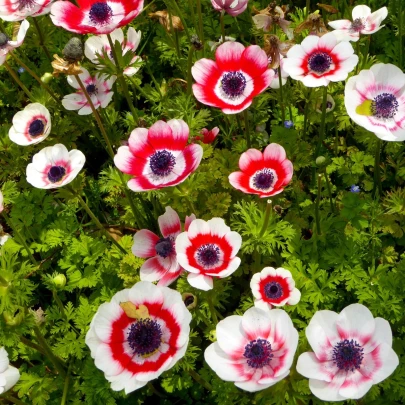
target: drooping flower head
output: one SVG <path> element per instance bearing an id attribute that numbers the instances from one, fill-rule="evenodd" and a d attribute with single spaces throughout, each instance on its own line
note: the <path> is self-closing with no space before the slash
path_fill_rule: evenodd
<path id="1" fill-rule="evenodd" d="M 206 129 L 208 128 L 203 128 L 200 132 L 202 136 L 202 138 L 199 136 L 196 137 L 197 140 L 202 140 L 203 143 L 208 144 L 209 144 L 213 143 L 217 136 L 219 132 L 219 128 L 217 127 L 215 127 L 210 130 Z"/>
<path id="2" fill-rule="evenodd" d="M 205 360 L 208 364 L 222 380 L 234 382 L 237 387 L 250 392 L 254 392 L 265 389 L 279 382 L 289 374 L 298 342 L 298 334 L 289 316 L 284 310 L 274 309 L 270 311 L 265 311 L 259 308 L 250 308 L 242 316 L 232 315 L 219 322 L 216 328 L 217 341 L 209 346 L 204 353 Z"/>
<path id="3" fill-rule="evenodd" d="M 204 290 L 209 290 L 213 288 L 213 277 L 223 278 L 232 274 L 240 265 L 241 259 L 236 256 L 241 246 L 242 238 L 237 232 L 231 231 L 222 218 L 213 218 L 207 221 L 200 219 L 192 221 L 187 231 L 180 234 L 176 240 L 176 246 L 177 260 L 182 267 L 189 272 L 187 280 L 193 287 Z"/>
<path id="4" fill-rule="evenodd" d="M 104 34 L 98 36 L 94 36 L 87 39 L 85 43 L 85 56 L 101 68 L 102 66 L 99 61 L 98 57 L 103 58 L 103 51 L 105 51 L 109 57 L 110 61 L 115 64 L 111 49 L 110 44 L 106 35 Z M 134 28 L 130 27 L 127 32 L 127 39 L 125 39 L 121 28 L 116 29 L 110 34 L 113 44 L 117 41 L 122 45 L 122 54 L 124 55 L 129 51 L 135 52 L 139 44 L 141 37 L 141 31 L 136 31 Z M 123 73 L 128 76 L 132 76 L 138 72 L 139 67 L 130 66 L 136 62 L 140 62 L 141 58 L 138 56 L 134 56 L 129 65 L 124 67 Z"/>
<path id="5" fill-rule="evenodd" d="M 178 264 L 175 248 L 176 237 L 181 233 L 181 223 L 178 214 L 170 207 L 166 207 L 166 212 L 158 218 L 159 227 L 162 235 L 161 238 L 151 231 L 144 229 L 138 231 L 134 236 L 134 243 L 132 247 L 132 252 L 135 256 L 143 258 L 148 258 L 142 266 L 140 270 L 140 280 L 154 282 L 159 280 L 158 285 L 167 286 L 177 279 L 184 269 Z M 186 217 L 185 224 L 185 231 L 187 231 L 190 224 L 196 217 L 193 213 L 190 217 Z"/>
<path id="6" fill-rule="evenodd" d="M 54 24 L 63 28 L 69 31 L 81 34 L 93 33 L 98 34 L 108 34 L 118 28 L 126 25 L 139 15 L 143 8 L 144 0 L 77 0 L 78 7 L 68 1 L 57 1 L 53 3 L 51 10 L 51 18 Z"/>
<path id="7" fill-rule="evenodd" d="M 358 5 L 352 9 L 352 15 L 353 21 L 347 20 L 340 20 L 332 21 L 328 23 L 334 29 L 333 33 L 339 41 L 350 41 L 357 42 L 359 39 L 361 34 L 369 35 L 378 31 L 385 26 L 381 25 L 381 23 L 388 15 L 387 7 L 384 7 L 372 13 L 370 8 L 365 5 Z"/>
<path id="8" fill-rule="evenodd" d="M 116 79 L 116 76 L 111 76 L 108 80 L 106 75 L 98 73 L 93 78 L 86 69 L 81 67 L 82 73 L 78 74 L 85 87 L 87 92 L 90 97 L 95 108 L 98 109 L 99 107 L 104 108 L 110 103 L 113 96 L 112 87 Z M 88 115 L 92 113 L 90 105 L 75 76 L 69 75 L 67 78 L 68 83 L 78 91 L 76 92 L 65 96 L 62 100 L 62 105 L 68 110 L 78 110 L 78 115 Z"/>
<path id="9" fill-rule="evenodd" d="M 128 187 L 134 191 L 149 191 L 179 184 L 195 171 L 200 163 L 203 153 L 202 146 L 195 144 L 187 145 L 189 134 L 189 126 L 182 120 L 173 119 L 167 122 L 158 121 L 149 128 L 137 128 L 132 131 L 127 146 L 121 146 L 114 158 L 114 162 L 118 169 L 135 177 L 128 182 Z"/>
<path id="10" fill-rule="evenodd" d="M 378 138 L 388 141 L 401 141 L 405 140 L 405 75 L 397 66 L 390 64 L 379 64 L 371 66 L 370 70 L 363 70 L 357 75 L 352 77 L 347 81 L 345 89 L 345 106 L 348 114 L 355 123 L 374 133 Z"/>
<path id="11" fill-rule="evenodd" d="M 279 63 L 281 74 L 281 84 L 283 87 L 286 83 L 289 76 L 289 75 L 284 69 L 284 58 L 280 53 L 279 59 Z M 278 68 L 272 70 L 274 70 L 274 77 L 269 86 L 270 88 L 275 89 L 279 89 L 280 87 L 279 72 Z"/>
<path id="12" fill-rule="evenodd" d="M 253 98 L 261 93 L 268 87 L 274 76 L 274 71 L 268 68 L 268 59 L 266 54 L 258 45 L 253 45 L 246 48 L 241 44 L 237 42 L 226 42 L 217 48 L 216 53 L 216 61 L 203 58 L 196 62 L 192 68 L 192 74 L 197 83 L 193 85 L 193 91 L 195 96 L 201 103 L 219 108 L 226 114 L 234 114 L 243 111 L 251 105 Z"/>
<path id="13" fill-rule="evenodd" d="M 248 2 L 248 0 L 211 0 L 211 2 L 215 10 L 223 12 L 225 12 L 233 17 L 237 16 L 246 10 Z"/>
<path id="14" fill-rule="evenodd" d="M 300 291 L 295 287 L 295 283 L 293 279 L 290 271 L 280 268 L 275 269 L 271 267 L 265 267 L 261 272 L 253 275 L 250 285 L 253 295 L 255 298 L 255 306 L 262 309 L 266 310 L 270 309 L 274 306 L 294 305 L 299 302 L 301 295 Z"/>
<path id="15" fill-rule="evenodd" d="M 286 159 L 286 154 L 284 148 L 276 143 L 272 143 L 266 147 L 263 153 L 256 149 L 250 149 L 242 154 L 239 161 L 239 167 L 242 171 L 230 173 L 229 177 L 229 181 L 232 186 L 245 193 L 252 194 L 256 194 L 263 198 L 281 193 L 291 180 L 293 173 L 293 166 L 290 160 Z"/>
<path id="16" fill-rule="evenodd" d="M 288 51 L 287 56 L 284 62 L 284 69 L 293 79 L 301 81 L 305 86 L 310 87 L 327 86 L 330 81 L 335 82 L 345 80 L 350 72 L 354 69 L 358 62 L 358 56 L 354 54 L 354 50 L 352 46 L 349 42 L 338 42 L 335 36 L 331 33 L 327 33 L 321 37 L 310 35 L 305 38 L 300 45 L 295 45 Z"/>
<path id="17" fill-rule="evenodd" d="M 51 128 L 51 119 L 50 114 L 46 107 L 45 107 L 39 103 L 33 103 L 27 105 L 23 110 L 16 113 L 12 119 L 13 125 L 9 131 L 9 139 L 17 144 L 24 146 L 38 143 L 46 139 L 50 132 Z"/>
<path id="18" fill-rule="evenodd" d="M 374 318 L 371 312 L 364 306 L 360 304 L 352 304 L 343 309 L 339 314 L 329 310 L 323 310 L 315 313 L 306 330 L 306 336 L 314 352 L 307 352 L 300 355 L 297 365 L 297 371 L 309 379 L 309 386 L 312 393 L 323 401 L 341 401 L 351 399 L 358 399 L 364 396 L 374 384 L 378 384 L 392 374 L 399 363 L 398 357 L 392 348 L 392 333 L 389 323 L 381 318 Z"/>
<path id="19" fill-rule="evenodd" d="M 2 65 L 5 61 L 8 53 L 14 49 L 21 46 L 24 41 L 27 31 L 30 25 L 28 21 L 24 20 L 21 24 L 18 31 L 17 35 L 16 40 L 12 40 L 4 33 L 0 31 L 0 65 Z M 1 6 L 0 9 L 1 11 Z"/>
<path id="20" fill-rule="evenodd" d="M 50 12 L 51 4 L 52 0 L 0 0 L 0 19 L 7 21 L 20 21 L 25 19 L 28 17 L 36 17 Z"/>
<path id="21" fill-rule="evenodd" d="M 2 394 L 10 389 L 16 384 L 20 377 L 20 374 L 18 369 L 14 367 L 9 364 L 8 354 L 4 347 L 0 347 L 0 394 Z"/>
<path id="22" fill-rule="evenodd" d="M 85 156 L 81 151 L 77 150 L 68 151 L 66 147 L 62 144 L 56 144 L 56 145 L 44 148 L 39 152 L 33 156 L 32 163 L 28 164 L 26 171 L 27 178 L 27 182 L 37 188 L 44 189 L 49 189 L 61 187 L 71 182 L 77 175 L 83 167 L 85 162 Z"/>
<path id="23" fill-rule="evenodd" d="M 177 361 L 183 357 L 186 351 L 189 339 L 191 315 L 182 300 L 181 294 L 166 287 L 157 286 L 149 282 L 141 281 L 136 284 L 130 289 L 123 290 L 114 295 L 110 302 L 101 305 L 93 319 L 86 337 L 86 343 L 89 347 L 97 368 L 103 371 L 113 390 L 118 391 L 124 389 L 127 394 L 146 385 L 149 381 L 157 378 L 165 371 L 174 366 Z"/>

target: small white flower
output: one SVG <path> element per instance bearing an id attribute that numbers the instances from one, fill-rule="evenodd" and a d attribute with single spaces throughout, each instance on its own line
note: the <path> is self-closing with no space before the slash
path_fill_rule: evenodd
<path id="1" fill-rule="evenodd" d="M 19 145 L 25 146 L 27 145 L 36 144 L 44 140 L 49 135 L 51 128 L 51 119 L 48 109 L 39 103 L 33 103 L 28 105 L 21 111 L 15 114 L 12 121 L 13 125 L 9 131 L 9 136 L 12 141 Z"/>
<path id="2" fill-rule="evenodd" d="M 69 153 L 67 149 L 63 144 L 58 144 L 53 146 L 44 148 L 38 153 L 34 155 L 32 163 L 28 165 L 26 170 L 27 182 L 37 188 L 46 189 L 58 188 L 71 182 L 77 175 L 83 167 L 85 162 L 85 156 L 80 150 L 71 150 Z"/>
<path id="3" fill-rule="evenodd" d="M 2 394 L 10 389 L 16 384 L 20 377 L 20 374 L 18 369 L 14 367 L 9 365 L 8 353 L 2 346 L 0 349 L 0 394 Z"/>
<path id="4" fill-rule="evenodd" d="M 0 32 L 0 65 L 2 65 L 5 61 L 8 53 L 14 49 L 21 46 L 24 41 L 27 31 L 30 25 L 28 21 L 24 20 L 21 24 L 18 32 L 16 40 L 12 40 L 4 33 Z M 1 8 L 1 0 L 0 1 L 0 10 Z M 1 13 L 0 18 L 2 18 Z"/>

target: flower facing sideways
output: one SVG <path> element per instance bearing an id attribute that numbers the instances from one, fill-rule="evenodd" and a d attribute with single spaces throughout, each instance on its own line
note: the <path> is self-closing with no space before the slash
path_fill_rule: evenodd
<path id="1" fill-rule="evenodd" d="M 181 223 L 178 214 L 170 207 L 166 207 L 166 212 L 158 218 L 159 227 L 162 235 L 161 238 L 151 231 L 144 229 L 138 231 L 134 236 L 134 243 L 132 247 L 132 252 L 135 256 L 143 258 L 148 258 L 142 266 L 140 270 L 140 277 L 142 281 L 148 281 L 153 282 L 159 280 L 158 285 L 167 286 L 177 279 L 183 270 L 177 260 L 175 249 L 175 242 L 176 238 L 181 232 Z M 194 213 L 190 217 L 186 217 L 185 224 L 185 231 L 187 231 L 190 224 L 195 218 Z"/>
<path id="2" fill-rule="evenodd" d="M 208 128 L 203 128 L 200 132 L 202 136 L 202 138 L 199 136 L 198 136 L 194 139 L 199 140 L 200 140 L 205 144 L 209 144 L 213 143 L 217 136 L 219 132 L 219 128 L 217 127 L 215 127 L 210 130 L 206 129 Z"/>
<path id="3" fill-rule="evenodd" d="M 352 9 L 352 15 L 353 21 L 347 20 L 340 20 L 332 21 L 328 23 L 334 29 L 333 33 L 339 41 L 350 41 L 357 42 L 359 39 L 361 34 L 365 34 L 369 35 L 378 31 L 385 26 L 381 26 L 381 22 L 387 17 L 388 13 L 387 7 L 384 7 L 372 13 L 370 8 L 365 5 L 358 5 Z"/>
<path id="4" fill-rule="evenodd" d="M 0 394 L 2 394 L 10 389 L 16 384 L 20 377 L 20 374 L 18 369 L 14 367 L 9 365 L 8 353 L 2 346 L 0 349 Z"/>
<path id="5" fill-rule="evenodd" d="M 89 73 L 86 69 L 81 67 L 82 73 L 79 74 L 79 77 L 86 89 L 86 91 L 90 97 L 95 108 L 98 109 L 99 107 L 104 108 L 110 103 L 113 96 L 112 86 L 116 79 L 116 76 L 111 76 L 108 80 L 106 75 L 97 73 L 94 77 L 91 77 Z M 88 115 L 92 113 L 91 107 L 75 76 L 69 75 L 67 78 L 68 83 L 78 91 L 66 96 L 62 99 L 62 105 L 68 110 L 78 110 L 78 115 Z"/>
<path id="6" fill-rule="evenodd" d="M 173 119 L 167 122 L 158 121 L 149 128 L 137 128 L 132 131 L 127 146 L 121 146 L 114 158 L 114 162 L 118 169 L 135 177 L 128 182 L 128 187 L 134 191 L 147 191 L 180 184 L 198 168 L 204 151 L 200 145 L 193 144 L 187 145 L 189 134 L 189 126 L 182 120 Z"/>
<path id="7" fill-rule="evenodd" d="M 107 36 L 103 34 L 98 36 L 93 36 L 87 39 L 85 43 L 85 53 L 86 57 L 99 67 L 102 67 L 99 58 L 103 58 L 103 50 L 108 54 L 111 62 L 115 64 L 110 45 Z M 127 39 L 125 39 L 121 28 L 116 29 L 110 34 L 113 44 L 117 41 L 121 44 L 122 50 L 122 54 L 124 55 L 129 51 L 135 52 L 139 44 L 141 37 L 141 31 L 136 31 L 134 28 L 130 27 L 127 32 Z M 130 62 L 129 66 L 125 66 L 123 73 L 128 76 L 132 76 L 138 72 L 139 67 L 130 66 L 142 60 L 139 56 L 134 56 Z"/>
<path id="8" fill-rule="evenodd" d="M 298 334 L 290 318 L 286 312 L 280 309 L 274 309 L 268 312 L 258 308 L 250 308 L 242 316 L 232 315 L 219 322 L 216 328 L 217 341 L 209 346 L 204 353 L 205 360 L 208 364 L 222 380 L 234 382 L 237 387 L 250 392 L 254 392 L 265 389 L 279 382 L 289 374 L 298 342 Z"/>
<path id="9" fill-rule="evenodd" d="M 280 54 L 279 58 L 280 62 L 279 64 L 281 73 L 281 84 L 283 87 L 286 83 L 289 76 L 289 75 L 284 69 L 284 57 Z M 275 89 L 279 89 L 280 87 L 279 72 L 278 67 L 277 69 L 273 69 L 274 71 L 274 77 L 269 86 L 270 88 Z"/>
<path id="10" fill-rule="evenodd" d="M 145 281 L 140 281 L 130 289 L 123 290 L 114 295 L 110 302 L 101 305 L 93 319 L 86 337 L 86 343 L 89 347 L 97 368 L 103 371 L 113 390 L 118 391 L 124 389 L 126 394 L 145 386 L 149 381 L 157 378 L 165 371 L 174 366 L 177 361 L 183 357 L 186 351 L 189 339 L 191 315 L 182 300 L 181 294 L 166 287 L 161 287 Z"/>
<path id="11" fill-rule="evenodd" d="M 49 13 L 51 5 L 52 0 L 0 0 L 0 19 L 7 21 L 19 21 L 23 20 L 28 17 L 36 17 L 44 14 Z"/>
<path id="12" fill-rule="evenodd" d="M 290 271 L 280 268 L 275 269 L 271 267 L 265 267 L 261 272 L 253 275 L 250 285 L 253 295 L 255 298 L 255 306 L 262 309 L 266 310 L 270 309 L 274 306 L 294 305 L 299 302 L 301 295 L 300 291 L 295 287 L 295 283 L 293 279 Z"/>
<path id="13" fill-rule="evenodd" d="M 17 144 L 24 146 L 38 143 L 44 140 L 49 135 L 51 128 L 51 118 L 49 112 L 46 107 L 45 107 L 39 103 L 33 103 L 28 105 L 21 111 L 15 114 L 12 121 L 13 125 L 9 131 L 9 139 Z"/>
<path id="14" fill-rule="evenodd" d="M 2 65 L 6 60 L 8 53 L 14 49 L 21 46 L 23 43 L 28 29 L 30 25 L 28 21 L 24 20 L 21 24 L 18 31 L 17 36 L 15 41 L 11 39 L 4 33 L 0 31 L 0 65 Z"/>
<path id="15" fill-rule="evenodd" d="M 32 163 L 28 164 L 26 171 L 27 178 L 27 182 L 37 188 L 44 189 L 49 189 L 61 187 L 71 182 L 77 175 L 83 167 L 85 162 L 85 156 L 80 150 L 71 150 L 70 153 L 63 144 L 56 144 L 56 145 L 44 148 L 33 157 Z"/>
<path id="16" fill-rule="evenodd" d="M 399 363 L 398 357 L 392 348 L 392 333 L 388 322 L 381 318 L 374 318 L 370 311 L 364 306 L 360 304 L 352 304 L 345 308 L 338 314 L 332 311 L 324 310 L 316 312 L 306 330 L 306 336 L 314 352 L 307 352 L 300 355 L 297 365 L 297 371 L 309 379 L 309 388 L 314 395 L 324 401 L 342 401 L 350 399 L 359 399 L 365 395 L 374 384 L 378 384 L 392 374 Z"/>
<path id="17" fill-rule="evenodd" d="M 176 240 L 176 246 L 177 260 L 182 267 L 189 272 L 187 280 L 193 287 L 207 291 L 213 288 L 213 277 L 223 278 L 232 274 L 240 265 L 241 259 L 236 256 L 241 246 L 242 238 L 237 232 L 231 231 L 222 218 L 213 218 L 207 221 L 200 219 L 192 221 L 187 231 L 180 234 Z"/>
<path id="18" fill-rule="evenodd" d="M 256 149 L 250 149 L 242 154 L 239 161 L 239 167 L 241 171 L 231 173 L 229 176 L 229 181 L 232 186 L 245 193 L 252 194 L 256 194 L 263 198 L 281 193 L 291 180 L 293 173 L 293 166 L 290 160 L 286 159 L 286 154 L 284 148 L 276 143 L 272 143 L 266 147 L 263 153 Z"/>
<path id="19" fill-rule="evenodd" d="M 248 0 L 211 0 L 212 5 L 214 9 L 218 11 L 225 12 L 233 17 L 235 17 L 242 13 L 246 10 L 248 2 Z"/>
<path id="20" fill-rule="evenodd" d="M 53 3 L 51 10 L 51 18 L 53 23 L 69 31 L 81 34 L 93 33 L 96 34 L 108 34 L 118 28 L 126 25 L 139 15 L 143 8 L 144 0 L 77 0 L 78 7 L 69 1 L 57 1 Z"/>
<path id="21" fill-rule="evenodd" d="M 320 37 L 314 35 L 310 35 L 305 38 L 300 45 L 295 45 L 288 51 L 287 56 L 284 62 L 284 70 L 295 80 L 300 80 L 306 87 L 312 87 L 327 86 L 330 81 L 335 82 L 345 80 L 350 72 L 354 69 L 358 62 L 358 56 L 354 54 L 354 50 L 352 46 L 349 42 L 339 42 L 331 32 Z"/>
<path id="22" fill-rule="evenodd" d="M 379 64 L 371 66 L 370 70 L 363 70 L 356 76 L 351 77 L 346 83 L 345 92 L 345 106 L 348 114 L 355 123 L 374 133 L 379 138 L 386 141 L 401 141 L 405 140 L 405 75 L 397 66 L 390 64 Z"/>
<path id="23" fill-rule="evenodd" d="M 234 114 L 243 111 L 251 105 L 253 98 L 261 93 L 268 87 L 274 76 L 274 71 L 268 68 L 268 59 L 266 54 L 258 45 L 253 45 L 246 48 L 241 44 L 237 42 L 226 42 L 217 48 L 216 53 L 216 61 L 203 58 L 196 62 L 192 68 L 192 74 L 197 83 L 193 84 L 193 91 L 195 96 L 201 103 L 219 108 L 226 114 Z"/>

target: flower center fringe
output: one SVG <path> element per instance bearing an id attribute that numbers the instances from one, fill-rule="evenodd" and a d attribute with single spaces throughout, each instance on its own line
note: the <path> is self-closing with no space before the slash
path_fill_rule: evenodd
<path id="1" fill-rule="evenodd" d="M 43 121 L 39 119 L 35 119 L 29 126 L 28 132 L 31 137 L 36 137 L 42 135 L 45 127 Z"/>
<path id="2" fill-rule="evenodd" d="M 172 241 L 170 237 L 166 237 L 168 238 L 162 238 L 156 243 L 155 248 L 157 254 L 162 257 L 165 258 L 172 254 L 174 251 L 174 249 Z"/>
<path id="3" fill-rule="evenodd" d="M 371 110 L 374 116 L 380 119 L 392 119 L 395 115 L 398 110 L 398 106 L 399 106 L 398 102 L 396 98 L 393 94 L 386 93 L 382 93 L 375 98 L 371 105 Z"/>
<path id="4" fill-rule="evenodd" d="M 308 60 L 308 65 L 311 71 L 316 72 L 314 73 L 322 74 L 329 70 L 331 66 L 332 62 L 332 59 L 327 53 L 323 52 L 318 52 L 311 55 Z"/>
<path id="5" fill-rule="evenodd" d="M 90 84 L 86 86 L 86 91 L 90 96 L 95 94 L 99 92 L 98 91 L 97 87 L 93 84 Z"/>
<path id="6" fill-rule="evenodd" d="M 242 95 L 246 87 L 246 78 L 242 73 L 238 72 L 228 72 L 223 75 L 221 82 L 222 90 L 228 98 L 233 99 L 238 97 Z"/>
<path id="7" fill-rule="evenodd" d="M 273 172 L 269 169 L 264 169 L 256 173 L 253 179 L 253 184 L 256 189 L 263 190 L 268 190 L 273 184 L 274 180 L 274 176 Z"/>
<path id="8" fill-rule="evenodd" d="M 89 17 L 92 22 L 96 25 L 105 25 L 109 23 L 113 15 L 112 10 L 108 4 L 104 2 L 97 2 L 92 5 L 90 10 Z"/>
<path id="9" fill-rule="evenodd" d="M 60 166 L 52 166 L 49 171 L 48 174 L 48 178 L 50 182 L 54 183 L 58 182 L 64 177 L 66 173 L 66 169 L 64 167 Z"/>
<path id="10" fill-rule="evenodd" d="M 208 243 L 210 244 L 205 244 L 200 247 L 197 252 L 197 262 L 204 267 L 209 268 L 214 266 L 219 262 L 220 258 L 220 249 L 214 244 Z"/>
<path id="11" fill-rule="evenodd" d="M 175 165 L 175 158 L 171 152 L 163 150 L 154 153 L 150 159 L 150 167 L 153 173 L 158 176 L 163 177 L 169 175 L 172 171 Z"/>
<path id="12" fill-rule="evenodd" d="M 0 31 L 0 49 L 1 49 L 5 48 L 8 44 L 9 38 L 5 33 L 1 33 Z"/>
<path id="13" fill-rule="evenodd" d="M 254 368 L 261 368 L 268 365 L 274 356 L 272 353 L 271 344 L 267 340 L 263 339 L 258 339 L 252 341 L 245 346 L 244 356 L 247 360 L 248 365 Z"/>
<path id="14" fill-rule="evenodd" d="M 130 347 L 133 351 L 136 354 L 147 357 L 157 351 L 161 344 L 162 332 L 160 325 L 155 321 L 149 318 L 137 320 L 134 324 L 132 324 L 129 330 L 127 340 Z"/>
<path id="15" fill-rule="evenodd" d="M 362 18 L 358 18 L 353 21 L 351 26 L 350 29 L 351 32 L 361 32 L 365 27 L 364 21 Z"/>
<path id="16" fill-rule="evenodd" d="M 283 294 L 283 289 L 279 282 L 272 281 L 272 282 L 267 283 L 264 288 L 264 290 L 265 294 L 268 299 L 276 299 L 280 298 Z"/>
<path id="17" fill-rule="evenodd" d="M 350 340 L 346 339 L 336 344 L 333 350 L 333 361 L 340 370 L 349 371 L 353 371 L 360 368 L 364 356 L 363 353 L 363 349 L 354 339 Z"/>

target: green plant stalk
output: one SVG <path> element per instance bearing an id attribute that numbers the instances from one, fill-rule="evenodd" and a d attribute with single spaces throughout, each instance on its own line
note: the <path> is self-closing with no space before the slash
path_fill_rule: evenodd
<path id="1" fill-rule="evenodd" d="M 136 122 L 140 119 L 139 118 L 134 106 L 128 90 L 128 87 L 126 83 L 125 79 L 123 75 L 123 69 L 120 64 L 119 58 L 117 56 L 114 45 L 115 45 L 113 42 L 110 34 L 106 34 L 110 45 L 113 58 L 114 59 L 117 71 L 117 76 L 125 97 L 126 99 L 132 114 Z"/>
<path id="2" fill-rule="evenodd" d="M 157 390 L 154 386 L 150 380 L 147 384 L 148 388 L 152 391 L 151 392 L 161 398 L 167 398 L 166 396 Z"/>
<path id="3" fill-rule="evenodd" d="M 327 86 L 324 86 L 323 91 L 322 111 L 321 122 L 319 133 L 319 137 L 315 156 L 318 157 L 320 152 L 321 146 L 324 138 L 325 128 L 326 113 L 327 97 L 327 90 L 328 90 Z"/>
<path id="4" fill-rule="evenodd" d="M 192 44 L 190 44 L 190 47 L 188 55 L 187 75 L 187 93 L 190 97 L 191 93 L 193 80 L 192 79 L 192 74 L 191 72 L 192 68 L 193 56 L 194 52 L 194 48 Z"/>
<path id="5" fill-rule="evenodd" d="M 132 77 L 128 77 L 128 78 L 137 91 L 143 96 L 146 100 L 154 102 L 152 101 L 154 100 L 150 100 L 150 99 L 145 92 L 136 82 Z"/>
<path id="6" fill-rule="evenodd" d="M 181 55 L 180 47 L 179 43 L 179 39 L 177 33 L 177 32 L 174 28 L 172 19 L 172 15 L 169 9 L 168 10 L 169 23 L 170 29 L 170 31 L 171 37 L 168 33 L 168 38 L 173 42 L 177 55 L 177 56 L 180 61 Z"/>
<path id="7" fill-rule="evenodd" d="M 282 77 L 281 74 L 281 67 L 279 64 L 278 71 L 279 89 L 279 95 L 281 111 L 282 120 L 282 124 L 284 124 L 285 120 L 285 107 L 283 95 Z"/>
<path id="8" fill-rule="evenodd" d="M 305 104 L 304 113 L 304 126 L 303 135 L 305 136 L 307 131 L 308 117 L 309 108 L 311 99 L 312 91 L 314 89 L 310 88 L 309 90 L 308 97 Z"/>
<path id="9" fill-rule="evenodd" d="M 261 230 L 260 229 L 259 238 L 260 238 L 264 235 L 267 229 L 269 222 L 272 209 L 272 200 L 268 199 L 270 200 L 267 200 L 266 210 L 265 212 L 264 219 Z"/>
<path id="10" fill-rule="evenodd" d="M 220 23 L 221 29 L 222 43 L 226 42 L 225 41 L 225 33 L 224 20 L 224 16 L 225 12 L 223 11 L 221 11 L 220 14 Z"/>
<path id="11" fill-rule="evenodd" d="M 363 70 L 365 66 L 367 61 L 367 57 L 371 40 L 371 35 L 368 35 L 365 42 L 366 42 L 365 47 L 363 54 L 363 58 L 361 68 L 360 70 Z"/>
<path id="12" fill-rule="evenodd" d="M 191 42 L 191 37 L 189 32 L 188 27 L 182 12 L 179 6 L 178 5 L 176 0 L 172 1 L 173 0 L 165 0 L 166 5 L 168 3 L 172 5 L 172 6 L 175 10 L 183 25 L 185 34 L 186 34 L 188 41 Z"/>
<path id="13" fill-rule="evenodd" d="M 203 21 L 201 4 L 201 0 L 196 0 L 197 6 L 198 19 L 199 31 L 199 38 L 202 44 L 202 55 L 204 58 L 205 54 L 205 43 L 203 25 Z"/>
<path id="14" fill-rule="evenodd" d="M 195 371 L 191 369 L 188 369 L 186 370 L 191 377 L 202 386 L 209 391 L 213 391 L 213 387 L 196 372 Z"/>
<path id="15" fill-rule="evenodd" d="M 45 356 L 46 354 L 42 347 L 34 343 L 28 339 L 23 336 L 19 336 L 19 338 L 21 342 L 22 343 L 28 347 L 29 347 L 37 351 L 43 355 Z"/>
<path id="16" fill-rule="evenodd" d="M 380 159 L 382 142 L 380 138 L 377 138 L 374 167 L 374 177 L 373 196 L 376 197 L 378 193 L 380 197 L 382 193 L 382 188 L 380 170 Z"/>
<path id="17" fill-rule="evenodd" d="M 245 135 L 248 149 L 249 148 L 251 148 L 251 144 L 250 131 L 248 115 L 247 109 L 246 108 L 243 112 L 244 121 L 245 125 Z"/>
<path id="18" fill-rule="evenodd" d="M 206 298 L 207 298 L 207 302 L 209 306 L 210 311 L 212 320 L 214 325 L 214 327 L 218 324 L 218 320 L 214 304 L 213 305 L 212 295 L 212 291 L 215 291 L 213 290 L 212 290 L 208 292 Z"/>
<path id="19" fill-rule="evenodd" d="M 315 215 L 316 223 L 317 235 L 319 236 L 322 234 L 321 229 L 320 220 L 319 209 L 321 194 L 321 179 L 322 175 L 320 174 L 318 174 L 318 179 L 317 183 L 318 187 L 317 192 L 317 197 L 315 207 Z"/>
<path id="20" fill-rule="evenodd" d="M 334 213 L 334 206 L 332 196 L 331 188 L 329 179 L 325 169 L 324 174 L 324 176 L 326 181 L 327 189 L 329 197 L 331 209 L 331 212 Z"/>
<path id="21" fill-rule="evenodd" d="M 403 0 L 399 0 L 398 11 L 399 15 L 398 26 L 399 46 L 399 66 L 402 71 L 403 63 L 403 38 L 402 40 L 403 32 L 403 12 L 402 8 Z"/>
<path id="22" fill-rule="evenodd" d="M 14 71 L 13 70 L 5 60 L 3 64 L 3 65 L 6 69 L 10 75 L 14 80 L 20 87 L 24 92 L 29 99 L 33 102 L 35 102 L 35 100 L 33 96 L 27 88 L 21 81 Z"/>
<path id="23" fill-rule="evenodd" d="M 70 362 L 68 369 L 65 379 L 64 384 L 63 393 L 61 401 L 61 405 L 65 405 L 66 403 L 68 392 L 69 391 L 70 377 L 71 364 Z"/>
<path id="24" fill-rule="evenodd" d="M 9 283 L 5 278 L 0 275 L 0 286 L 3 287 L 8 287 Z"/>
<path id="25" fill-rule="evenodd" d="M 17 405 L 27 405 L 26 403 L 14 397 L 10 394 L 9 393 L 5 393 L 1 395 L 0 399 L 3 398 L 4 398 L 13 403 Z"/>
<path id="26" fill-rule="evenodd" d="M 339 141 L 339 136 L 338 131 L 337 122 L 336 118 L 334 114 L 332 114 L 333 119 L 334 123 L 335 133 L 335 155 L 338 156 L 339 150 L 338 151 Z"/>
<path id="27" fill-rule="evenodd" d="M 66 318 L 66 316 L 63 304 L 59 297 L 58 296 L 56 291 L 54 290 L 52 291 L 53 297 L 59 308 L 64 318 Z"/>
<path id="28" fill-rule="evenodd" d="M 194 4 L 194 0 L 188 0 L 189 7 L 190 11 L 192 26 L 195 27 L 197 26 L 195 18 Z"/>
<path id="29" fill-rule="evenodd" d="M 36 18 L 34 17 L 33 16 L 32 20 L 37 31 L 39 37 L 40 43 L 40 45 L 44 51 L 49 61 L 52 62 L 53 59 L 51 55 L 44 42 L 44 36 L 39 24 L 38 23 Z"/>
<path id="30" fill-rule="evenodd" d="M 309 14 L 310 4 L 310 0 L 306 0 L 306 8 L 305 17 L 307 18 Z"/>

